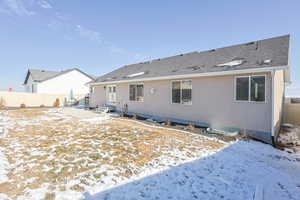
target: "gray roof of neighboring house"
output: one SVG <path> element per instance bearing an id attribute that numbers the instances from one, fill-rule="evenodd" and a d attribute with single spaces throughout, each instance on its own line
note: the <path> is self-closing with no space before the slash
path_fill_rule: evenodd
<path id="1" fill-rule="evenodd" d="M 58 72 L 56 71 L 43 70 L 35 69 L 29 69 L 28 71 L 25 79 L 24 84 L 26 84 L 30 75 L 32 76 L 33 81 L 38 82 L 42 82 L 56 77 L 74 70 L 76 70 L 85 75 L 89 77 L 93 80 L 95 80 L 97 76 L 89 75 L 76 68 L 71 68 L 73 69 L 70 69 Z"/>
<path id="2" fill-rule="evenodd" d="M 229 71 L 258 68 L 286 66 L 289 64 L 289 51 L 290 35 L 285 35 L 283 36 L 261 40 L 227 47 L 198 52 L 193 52 L 165 58 L 124 66 L 111 72 L 97 78 L 94 82 L 104 82 L 123 81 L 147 78 L 156 78 L 165 76 L 169 76 L 215 72 Z"/>

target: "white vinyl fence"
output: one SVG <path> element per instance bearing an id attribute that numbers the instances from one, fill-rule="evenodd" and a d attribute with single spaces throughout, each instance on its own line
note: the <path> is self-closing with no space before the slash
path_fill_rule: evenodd
<path id="1" fill-rule="evenodd" d="M 289 123 L 300 126 L 300 98 L 286 98 L 285 100 L 284 111 L 284 115 L 283 113 L 285 123 Z"/>
<path id="2" fill-rule="evenodd" d="M 54 94 L 40 94 L 34 93 L 14 92 L 8 92 L 0 91 L 0 102 L 3 104 L 7 107 L 20 107 L 21 104 L 25 104 L 27 108 L 28 107 L 40 107 L 41 105 L 49 107 L 53 106 L 57 98 L 60 102 L 60 106 L 64 105 L 64 102 L 68 100 L 70 95 Z M 79 100 L 84 98 L 85 95 L 74 95 L 75 98 Z"/>

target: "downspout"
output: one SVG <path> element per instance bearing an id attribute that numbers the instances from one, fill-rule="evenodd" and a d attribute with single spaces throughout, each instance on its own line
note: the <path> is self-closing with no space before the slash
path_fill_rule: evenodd
<path id="1" fill-rule="evenodd" d="M 275 136 L 275 129 L 274 124 L 275 118 L 274 120 L 275 110 L 275 78 L 274 80 L 275 74 L 275 70 L 273 70 L 271 71 L 272 87 L 272 113 L 271 128 L 271 136 L 272 144 L 275 148 L 276 147 Z"/>

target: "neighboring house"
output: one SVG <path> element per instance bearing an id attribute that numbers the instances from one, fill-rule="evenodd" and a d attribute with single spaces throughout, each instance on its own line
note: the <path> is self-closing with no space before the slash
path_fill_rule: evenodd
<path id="1" fill-rule="evenodd" d="M 59 72 L 53 71 L 30 69 L 28 71 L 24 82 L 25 92 L 33 93 L 54 94 L 69 94 L 73 93 L 74 95 L 81 94 L 89 94 L 89 87 L 85 84 L 94 80 L 95 77 L 87 74 L 76 68 L 72 68 L 74 69 L 70 69 L 63 71 Z"/>
<path id="2" fill-rule="evenodd" d="M 290 68 L 289 63 L 290 35 L 273 38 L 200 52 L 194 52 L 161 59 L 125 66 L 97 78 L 94 82 L 90 83 L 92 93 L 90 97 L 90 107 L 105 104 L 114 104 L 118 110 L 122 110 L 126 107 L 131 112 L 145 114 L 166 119 L 179 119 L 214 128 L 227 130 L 232 128 L 249 133 L 267 142 L 274 142 L 281 124 L 285 87 L 285 83 L 290 83 Z"/>

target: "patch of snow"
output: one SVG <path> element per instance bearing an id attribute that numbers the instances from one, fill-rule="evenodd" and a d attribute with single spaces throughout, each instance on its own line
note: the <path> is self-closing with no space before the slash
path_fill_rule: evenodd
<path id="1" fill-rule="evenodd" d="M 110 116 L 109 115 L 106 115 L 102 116 L 93 118 L 83 119 L 79 121 L 81 122 L 96 123 L 97 123 L 106 121 L 110 119 Z"/>
<path id="2" fill-rule="evenodd" d="M 8 171 L 10 167 L 9 163 L 4 153 L 2 152 L 4 152 L 4 148 L 2 147 L 0 147 L 0 184 L 4 182 L 8 181 L 8 176 L 7 178 Z"/>
<path id="3" fill-rule="evenodd" d="M 262 62 L 265 64 L 269 64 L 273 61 L 271 59 L 267 59 Z"/>
<path id="4" fill-rule="evenodd" d="M 136 73 L 125 76 L 129 78 L 130 78 L 143 75 L 146 73 L 144 72 L 138 72 L 140 73 Z"/>
<path id="5" fill-rule="evenodd" d="M 29 200 L 27 199 L 36 200 L 43 199 L 45 198 L 45 194 L 50 191 L 48 189 L 49 184 L 44 184 L 46 183 L 42 184 L 40 188 L 36 189 L 27 189 L 25 190 L 25 194 L 21 196 L 20 196 L 16 199 L 21 200 Z"/>
<path id="6" fill-rule="evenodd" d="M 232 66 L 230 67 L 237 66 L 243 64 L 244 61 L 242 60 L 234 60 L 226 63 L 215 65 L 218 67 L 219 67 Z"/>
<path id="7" fill-rule="evenodd" d="M 192 200 L 201 199 L 253 199 L 253 197 L 260 197 L 263 189 L 264 199 L 278 199 L 283 200 L 300 199 L 299 187 L 300 185 L 300 168 L 299 170 L 300 159 L 274 148 L 270 145 L 263 144 L 259 142 L 249 141 L 239 141 L 217 152 L 213 153 L 208 150 L 206 155 L 208 156 L 192 160 L 190 162 L 180 161 L 180 157 L 173 160 L 176 165 L 162 166 L 170 163 L 170 158 L 164 157 L 155 160 L 147 169 L 143 169 L 143 174 L 138 177 L 131 177 L 130 180 L 121 182 L 114 186 L 105 189 L 100 184 L 98 189 L 103 188 L 98 193 L 92 193 L 98 190 L 93 190 L 88 193 L 84 193 L 86 200 L 107 199 L 188 199 Z"/>
<path id="8" fill-rule="evenodd" d="M 0 193 L 0 200 L 5 200 L 9 199 L 7 195 L 2 193 Z"/>
<path id="9" fill-rule="evenodd" d="M 83 199 L 84 196 L 83 195 L 81 192 L 79 192 L 71 190 L 68 190 L 64 191 L 56 191 L 55 194 L 56 194 L 55 196 L 56 198 L 54 199 L 70 200 Z"/>

